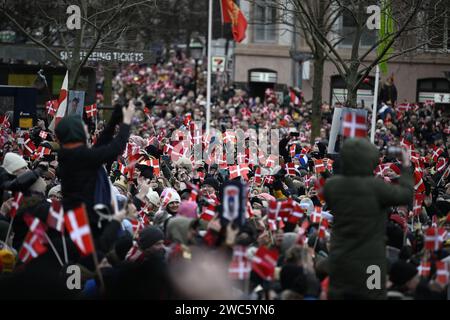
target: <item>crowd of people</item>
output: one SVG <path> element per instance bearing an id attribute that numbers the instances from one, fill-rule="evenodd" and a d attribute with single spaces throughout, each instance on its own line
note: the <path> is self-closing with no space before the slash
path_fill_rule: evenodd
<path id="1" fill-rule="evenodd" d="M 0 186 L 2 193 L 0 213 L 0 297 L 4 299 L 20 298 L 117 299 L 248 299 L 252 300 L 337 299 L 447 299 L 450 241 L 446 234 L 450 223 L 449 139 L 450 122 L 445 110 L 432 104 L 384 103 L 377 117 L 375 147 L 364 138 L 349 138 L 342 145 L 340 154 L 327 154 L 334 107 L 324 103 L 322 107 L 320 135 L 311 140 L 311 107 L 299 98 L 278 101 L 274 92 L 267 89 L 265 97 L 250 97 L 247 91 L 229 85 L 213 90 L 211 126 L 222 134 L 221 139 L 206 133 L 205 116 L 206 99 L 202 75 L 194 84 L 194 64 L 182 54 L 173 54 L 169 60 L 153 65 L 128 65 L 113 78 L 114 108 L 110 115 L 105 112 L 64 116 L 53 132 L 47 128 L 53 116 L 40 119 L 32 129 L 12 131 L 7 118 L 3 117 L 1 128 L 1 149 Z M 225 219 L 224 188 L 232 180 L 243 187 L 242 220 Z M 280 139 L 273 150 L 265 153 L 252 143 L 251 131 L 278 129 Z M 373 289 L 368 283 L 372 272 L 360 266 L 379 266 L 380 278 L 374 278 Z M 238 140 L 236 131 L 243 132 L 243 153 L 232 151 Z M 211 151 L 215 141 L 221 141 L 233 149 Z M 193 156 L 194 146 L 200 146 L 204 156 L 199 159 Z M 72 277 L 80 271 L 79 283 Z M 183 137 L 173 133 L 178 131 L 186 133 Z M 233 157 L 234 163 L 225 160 Z"/>

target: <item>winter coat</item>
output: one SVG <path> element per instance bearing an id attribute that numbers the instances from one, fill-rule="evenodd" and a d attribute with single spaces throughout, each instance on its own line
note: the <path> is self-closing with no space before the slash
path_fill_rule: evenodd
<path id="1" fill-rule="evenodd" d="M 329 298 L 334 299 L 354 298 L 361 299 L 386 299 L 386 266 L 387 262 L 385 245 L 387 214 L 388 207 L 408 204 L 412 201 L 414 190 L 411 170 L 403 169 L 398 185 L 387 184 L 380 179 L 373 177 L 373 172 L 379 160 L 378 150 L 367 139 L 350 139 L 345 142 L 341 152 L 342 166 L 342 175 L 337 175 L 327 180 L 324 189 L 324 194 L 326 202 L 334 216 L 333 226 L 331 236 L 330 259 L 330 285 Z M 379 266 L 381 273 L 380 289 L 368 289 L 367 282 L 372 273 L 368 272 L 368 268 L 372 265 Z"/>
<path id="2" fill-rule="evenodd" d="M 119 133 L 112 141 L 107 144 L 100 145 L 97 143 L 93 148 L 89 148 L 85 145 L 71 149 L 61 148 L 58 153 L 59 168 L 63 198 L 63 205 L 65 209 L 72 209 L 78 206 L 82 203 L 86 205 L 89 215 L 91 227 L 94 231 L 97 229 L 96 223 L 98 219 L 93 210 L 95 192 L 98 174 L 98 171 L 104 163 L 115 160 L 124 150 L 129 136 L 130 126 L 121 123 Z"/>

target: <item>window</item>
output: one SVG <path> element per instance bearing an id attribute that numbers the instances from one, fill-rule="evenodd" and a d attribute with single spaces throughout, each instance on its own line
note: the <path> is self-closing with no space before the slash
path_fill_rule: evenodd
<path id="1" fill-rule="evenodd" d="M 276 42 L 276 8 L 271 7 L 266 4 L 265 1 L 258 1 L 254 7 L 254 42 Z"/>
<path id="2" fill-rule="evenodd" d="M 427 49 L 433 51 L 446 50 L 450 49 L 450 11 L 449 4 L 445 5 L 441 2 L 435 2 L 438 0 L 433 0 L 428 7 L 428 9 L 425 15 L 426 19 L 428 22 L 426 35 L 427 37 Z"/>
<path id="3" fill-rule="evenodd" d="M 352 46 L 353 44 L 357 26 L 357 23 L 350 12 L 348 10 L 344 10 L 341 20 L 342 21 L 341 28 L 341 34 L 340 34 L 342 38 L 341 43 L 342 46 Z M 377 30 L 371 30 L 367 29 L 366 25 L 364 23 L 361 39 L 360 45 L 368 47 L 376 43 L 377 39 Z"/>

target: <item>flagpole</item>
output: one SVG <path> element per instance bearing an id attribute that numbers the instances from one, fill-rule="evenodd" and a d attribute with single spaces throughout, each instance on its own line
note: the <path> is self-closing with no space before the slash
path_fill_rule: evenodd
<path id="1" fill-rule="evenodd" d="M 67 265 L 68 261 L 68 258 L 67 249 L 65 237 L 63 233 L 61 233 L 62 242 L 63 246 L 63 250 L 65 262 Z"/>
<path id="2" fill-rule="evenodd" d="M 14 215 L 11 219 L 8 229 L 5 241 L 6 244 L 9 245 L 8 242 L 9 237 L 11 232 L 13 223 L 15 218 L 15 217 Z"/>
<path id="3" fill-rule="evenodd" d="M 373 107 L 372 118 L 371 137 L 371 141 L 374 145 L 375 143 L 375 135 L 376 123 L 377 115 L 378 95 L 379 86 L 380 74 L 380 69 L 378 64 L 377 63 L 376 70 L 375 83 L 374 96 Z"/>
<path id="4" fill-rule="evenodd" d="M 209 5 L 208 38 L 208 43 L 207 66 L 207 86 L 206 109 L 206 132 L 208 135 L 210 131 L 211 113 L 211 65 L 212 49 L 211 51 L 212 45 L 212 26 L 213 4 L 212 0 L 209 0 Z"/>
<path id="5" fill-rule="evenodd" d="M 44 232 L 45 237 L 56 256 L 59 263 L 60 263 L 61 267 L 64 265 L 57 251 L 52 242 L 48 236 L 46 232 Z"/>

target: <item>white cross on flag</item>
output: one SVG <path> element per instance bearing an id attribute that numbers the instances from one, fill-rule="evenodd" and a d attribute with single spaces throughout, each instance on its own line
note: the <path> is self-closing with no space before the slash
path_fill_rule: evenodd
<path id="1" fill-rule="evenodd" d="M 418 270 L 419 276 L 424 277 L 428 277 L 430 276 L 431 268 L 431 263 L 426 261 L 422 260 L 420 266 L 416 269 Z"/>
<path id="2" fill-rule="evenodd" d="M 248 180 L 248 176 L 247 175 L 249 172 L 249 168 L 247 164 L 240 164 L 242 165 L 238 165 L 230 166 L 229 171 L 230 169 L 230 180 L 232 180 L 238 177 L 242 177 L 246 180 Z"/>
<path id="3" fill-rule="evenodd" d="M 86 256 L 94 252 L 94 245 L 92 236 L 87 215 L 84 206 L 79 207 L 74 209 L 67 212 L 66 216 L 64 217 L 66 229 L 69 231 L 70 236 L 72 240 L 76 245 L 82 255 Z"/>
<path id="4" fill-rule="evenodd" d="M 294 176 L 296 176 L 297 172 L 299 175 L 299 173 L 294 163 L 288 163 L 285 165 L 285 169 L 287 173 L 287 175 Z"/>
<path id="5" fill-rule="evenodd" d="M 36 149 L 36 147 L 33 142 L 29 137 L 28 139 L 26 139 L 23 145 L 23 150 L 25 154 L 29 156 L 33 155 Z"/>
<path id="6" fill-rule="evenodd" d="M 43 130 L 41 130 L 39 134 L 39 138 L 40 137 L 45 140 L 47 138 L 48 134 L 49 133 Z"/>
<path id="7" fill-rule="evenodd" d="M 316 174 L 319 174 L 326 171 L 326 169 L 324 163 L 322 159 L 314 159 L 314 162 Z"/>
<path id="8" fill-rule="evenodd" d="M 432 227 L 428 229 L 427 230 L 425 234 L 425 249 L 433 251 L 437 251 L 441 248 L 444 241 L 447 233 L 445 229 L 443 228 Z"/>
<path id="9" fill-rule="evenodd" d="M 233 256 L 229 266 L 229 277 L 234 280 L 243 280 L 248 279 L 251 271 L 251 263 L 246 255 L 246 247 L 242 246 L 235 246 L 233 249 Z"/>
<path id="10" fill-rule="evenodd" d="M 446 262 L 442 261 L 437 261 L 436 264 L 436 281 L 443 286 L 445 286 L 448 284 L 449 278 L 449 274 L 448 265 Z"/>
<path id="11" fill-rule="evenodd" d="M 442 158 L 437 162 L 436 167 L 436 171 L 438 172 L 442 172 L 446 167 L 448 163 L 448 160 L 444 158 Z"/>
<path id="12" fill-rule="evenodd" d="M 47 250 L 46 246 L 44 245 L 40 236 L 30 231 L 26 236 L 21 249 L 19 252 L 19 258 L 24 264 L 30 261 L 34 258 L 36 258 L 46 252 Z"/>
<path id="13" fill-rule="evenodd" d="M 53 199 L 50 207 L 46 222 L 48 226 L 62 233 L 64 232 L 64 210 L 59 200 Z"/>
<path id="14" fill-rule="evenodd" d="M 46 227 L 37 217 L 34 217 L 27 213 L 27 214 L 24 215 L 24 220 L 28 227 L 29 227 L 29 231 L 35 234 L 41 238 L 41 239 L 45 239 Z"/>
<path id="15" fill-rule="evenodd" d="M 444 153 L 444 149 L 439 147 L 434 146 L 433 151 L 432 158 L 434 162 L 438 162 L 439 157 Z"/>
<path id="16" fill-rule="evenodd" d="M 40 159 L 47 155 L 50 155 L 51 153 L 51 149 L 41 146 L 39 146 L 35 152 L 35 159 Z"/>
<path id="17" fill-rule="evenodd" d="M 47 101 L 45 105 L 48 115 L 49 115 L 53 117 L 55 115 L 58 108 L 58 100 L 49 100 L 51 101 Z"/>
<path id="18" fill-rule="evenodd" d="M 85 111 L 88 118 L 92 118 L 96 116 L 97 114 L 97 107 L 95 103 L 94 104 L 86 106 L 85 107 Z"/>
<path id="19" fill-rule="evenodd" d="M 343 117 L 342 129 L 342 133 L 344 137 L 351 137 L 349 138 L 358 137 L 367 137 L 367 130 L 366 117 L 358 114 L 354 112 L 346 112 Z"/>

